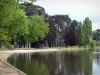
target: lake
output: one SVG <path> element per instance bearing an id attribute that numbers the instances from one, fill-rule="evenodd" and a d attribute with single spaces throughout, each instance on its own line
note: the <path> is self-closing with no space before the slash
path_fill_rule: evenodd
<path id="1" fill-rule="evenodd" d="M 86 51 L 72 52 L 67 52 L 63 51 L 61 52 L 51 52 L 33 53 L 19 54 L 15 54 L 8 58 L 8 62 L 14 66 L 28 75 L 100 75 L 100 53 L 95 51 L 95 52 L 90 51 Z"/>

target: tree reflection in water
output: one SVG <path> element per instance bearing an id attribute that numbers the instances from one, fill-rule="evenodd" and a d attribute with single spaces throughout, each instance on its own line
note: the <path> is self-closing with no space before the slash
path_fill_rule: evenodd
<path id="1" fill-rule="evenodd" d="M 37 62 L 39 61 L 33 60 L 32 61 L 30 60 L 28 61 L 26 61 L 24 65 L 25 71 L 23 71 L 27 73 L 25 74 L 32 75 L 49 75 L 49 73 L 48 69 L 45 64 L 41 63 Z"/>
<path id="2" fill-rule="evenodd" d="M 13 65 L 24 72 L 28 75 L 92 75 L 92 52 L 90 51 L 83 51 L 79 52 L 58 52 L 42 53 L 37 53 L 31 54 L 31 59 L 26 59 L 26 55 L 19 55 L 19 57 L 17 57 L 16 61 L 16 65 L 13 64 L 15 64 L 14 61 L 15 63 L 13 56 L 11 57 L 13 58 L 9 58 L 8 61 Z"/>

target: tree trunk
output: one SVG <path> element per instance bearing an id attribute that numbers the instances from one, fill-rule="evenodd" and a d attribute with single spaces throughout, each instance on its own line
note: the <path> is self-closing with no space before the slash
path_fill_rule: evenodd
<path id="1" fill-rule="evenodd" d="M 16 35 L 15 34 L 13 35 L 14 41 L 14 47 L 16 47 Z"/>
<path id="2" fill-rule="evenodd" d="M 25 45 L 25 48 L 28 48 L 28 40 Z"/>
<path id="3" fill-rule="evenodd" d="M 28 49 L 28 40 L 26 45 L 27 47 Z"/>
<path id="4" fill-rule="evenodd" d="M 31 42 L 29 42 L 29 48 L 31 48 Z"/>
<path id="5" fill-rule="evenodd" d="M 19 49 L 19 44 L 17 46 Z"/>
<path id="6" fill-rule="evenodd" d="M 25 48 L 27 48 L 27 45 L 25 43 Z"/>

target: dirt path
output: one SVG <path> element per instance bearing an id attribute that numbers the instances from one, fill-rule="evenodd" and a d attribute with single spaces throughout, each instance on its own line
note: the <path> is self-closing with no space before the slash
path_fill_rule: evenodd
<path id="1" fill-rule="evenodd" d="M 11 53 L 1 52 L 0 53 L 0 75 L 27 75 L 17 69 L 11 65 L 7 63 L 5 59 L 11 55 Z"/>

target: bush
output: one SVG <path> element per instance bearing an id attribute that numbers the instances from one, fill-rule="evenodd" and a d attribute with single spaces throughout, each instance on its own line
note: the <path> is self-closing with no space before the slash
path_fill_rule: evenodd
<path id="1" fill-rule="evenodd" d="M 98 41 L 100 40 L 96 41 L 96 46 L 100 46 L 100 41 Z"/>
<path id="2" fill-rule="evenodd" d="M 92 40 L 90 44 L 91 48 L 93 48 L 97 45 L 96 44 L 95 40 Z"/>

